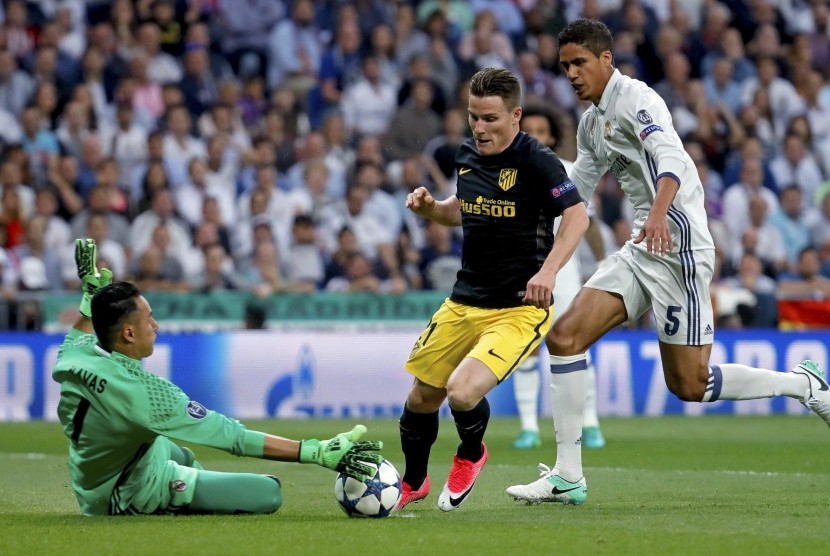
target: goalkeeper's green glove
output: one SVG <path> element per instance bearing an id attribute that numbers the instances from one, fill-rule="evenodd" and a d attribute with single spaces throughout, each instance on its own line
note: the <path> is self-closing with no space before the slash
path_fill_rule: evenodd
<path id="1" fill-rule="evenodd" d="M 78 276 L 82 284 L 82 299 L 78 310 L 84 317 L 91 318 L 91 300 L 96 292 L 112 282 L 112 274 L 110 270 L 105 268 L 99 272 L 97 268 L 97 247 L 94 239 L 75 239 L 75 257 Z"/>
<path id="2" fill-rule="evenodd" d="M 322 441 L 314 439 L 300 441 L 299 459 L 300 463 L 314 463 L 337 471 L 363 481 L 375 474 L 375 469 L 369 464 L 379 465 L 383 459 L 381 455 L 376 453 L 368 453 L 382 449 L 383 443 L 379 441 L 357 441 L 368 431 L 364 425 L 356 425 L 351 431 L 339 434 L 331 439 Z"/>

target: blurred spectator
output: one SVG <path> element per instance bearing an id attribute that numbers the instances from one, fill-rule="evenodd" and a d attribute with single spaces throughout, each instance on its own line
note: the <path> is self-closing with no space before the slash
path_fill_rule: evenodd
<path id="1" fill-rule="evenodd" d="M 349 142 L 342 114 L 336 111 L 328 112 L 324 117 L 321 131 L 325 144 L 326 155 L 325 156 L 327 165 L 332 167 L 342 174 L 355 163 L 356 154 Z"/>
<path id="2" fill-rule="evenodd" d="M 737 114 L 742 104 L 742 93 L 740 84 L 733 79 L 733 62 L 728 58 L 722 57 L 714 60 L 711 74 L 703 78 L 703 82 L 708 102 L 712 104 L 720 104 L 734 114 Z"/>
<path id="3" fill-rule="evenodd" d="M 394 87 L 380 80 L 380 65 L 378 59 L 372 56 L 368 56 L 363 59 L 363 72 L 361 78 L 345 89 L 341 103 L 344 119 L 348 132 L 353 135 L 382 135 L 387 132 L 391 119 L 396 108 L 396 96 Z"/>
<path id="4" fill-rule="evenodd" d="M 311 293 L 317 290 L 324 278 L 324 261 L 317 241 L 315 223 L 309 215 L 297 215 L 294 220 L 292 228 L 292 240 L 286 258 L 285 273 L 288 291 Z"/>
<path id="5" fill-rule="evenodd" d="M 393 234 L 389 226 L 385 224 L 385 220 L 379 220 L 376 214 L 367 210 L 367 203 L 370 193 L 366 188 L 355 181 L 347 187 L 345 199 L 337 203 L 325 211 L 322 221 L 322 240 L 329 250 L 334 250 L 338 233 L 345 227 L 351 228 L 356 238 L 358 250 L 368 257 L 370 261 L 376 261 L 388 274 L 393 275 L 397 273 L 397 263 L 394 247 L 397 231 Z"/>
<path id="6" fill-rule="evenodd" d="M 267 109 L 267 101 L 265 95 L 265 83 L 262 77 L 256 74 L 247 78 L 244 83 L 236 105 L 241 117 L 243 124 L 249 128 L 253 128 L 264 114 Z"/>
<path id="7" fill-rule="evenodd" d="M 188 166 L 188 180 L 173 192 L 177 211 L 191 227 L 195 227 L 202 219 L 202 212 L 204 199 L 210 197 L 215 198 L 219 205 L 222 224 L 231 225 L 235 219 L 235 213 L 234 198 L 229 190 L 212 187 L 207 180 L 207 167 L 205 161 L 199 158 L 192 158 Z"/>
<path id="8" fill-rule="evenodd" d="M 63 286 L 61 275 L 61 251 L 53 250 L 45 245 L 45 235 L 48 219 L 42 216 L 35 216 L 26 223 L 24 241 L 16 246 L 13 251 L 20 268 L 20 274 L 19 289 L 28 291 L 49 290 L 61 290 Z"/>
<path id="9" fill-rule="evenodd" d="M 273 241 L 264 240 L 256 243 L 250 260 L 242 267 L 241 274 L 246 289 L 250 289 L 257 298 L 264 298 L 276 293 L 286 291 L 286 284 L 281 271 L 280 259 L 277 253 L 277 248 Z"/>
<path id="10" fill-rule="evenodd" d="M 763 197 L 766 202 L 768 210 L 772 213 L 778 210 L 778 199 L 774 193 L 763 186 L 762 160 L 754 155 L 744 159 L 740 172 L 740 181 L 728 187 L 723 197 L 723 221 L 727 226 L 733 238 L 740 238 L 749 225 L 749 203 L 751 198 L 759 195 Z"/>
<path id="11" fill-rule="evenodd" d="M 203 200 L 202 207 L 202 221 L 196 225 L 194 233 L 194 246 L 198 248 L 211 243 L 220 243 L 229 253 L 231 248 L 229 225 L 225 225 L 221 219 L 221 212 L 219 203 L 215 197 L 207 197 Z M 209 237 L 210 241 L 205 240 Z"/>
<path id="12" fill-rule="evenodd" d="M 424 154 L 432 158 L 437 164 L 446 178 L 451 178 L 456 174 L 455 161 L 455 154 L 459 146 L 467 137 L 466 117 L 460 109 L 450 109 L 445 112 L 443 120 L 443 134 L 435 136 L 424 146 Z"/>
<path id="13" fill-rule="evenodd" d="M 811 246 L 807 246 L 801 250 L 797 258 L 796 272 L 779 275 L 778 286 L 778 292 L 779 296 L 794 298 L 819 299 L 830 298 L 830 278 L 825 277 L 820 274 L 820 261 L 817 249 Z"/>
<path id="14" fill-rule="evenodd" d="M 776 138 L 782 139 L 787 125 L 791 117 L 804 109 L 804 104 L 793 85 L 788 81 L 778 75 L 779 70 L 775 58 L 769 55 L 763 55 L 757 59 L 757 77 L 747 79 L 744 84 L 743 91 L 743 105 L 751 103 L 756 92 L 761 89 L 767 92 L 769 109 L 771 114 L 773 129 Z"/>
<path id="15" fill-rule="evenodd" d="M 185 105 L 193 118 L 197 118 L 210 106 L 216 103 L 218 98 L 218 81 L 222 76 L 213 74 L 209 62 L 207 51 L 201 48 L 191 48 L 184 54 L 184 71 L 182 79 L 178 84 L 182 91 Z"/>
<path id="16" fill-rule="evenodd" d="M 768 218 L 769 223 L 778 229 L 782 237 L 788 261 L 792 267 L 796 265 L 800 252 L 810 244 L 810 223 L 814 217 L 812 209 L 804 209 L 803 194 L 799 185 L 793 184 L 783 188 L 780 195 L 780 205 L 777 210 L 771 212 Z"/>
<path id="17" fill-rule="evenodd" d="M 183 75 L 182 67 L 178 60 L 169 54 L 161 50 L 161 31 L 158 24 L 152 21 L 145 21 L 139 25 L 136 35 L 138 42 L 136 52 L 147 59 L 147 76 L 153 81 L 161 85 L 180 82 Z"/>
<path id="18" fill-rule="evenodd" d="M 399 67 L 402 68 L 416 55 L 425 55 L 429 48 L 429 39 L 425 33 L 416 26 L 414 9 L 411 3 L 403 2 L 399 2 L 395 5 L 394 26 L 394 38 L 396 45 L 395 51 L 398 59 Z"/>
<path id="19" fill-rule="evenodd" d="M 374 216 L 377 221 L 383 223 L 391 238 L 397 237 L 402 225 L 401 210 L 398 202 L 390 192 L 387 175 L 381 167 L 368 162 L 361 162 L 354 169 L 353 181 L 359 186 L 365 189 L 367 193 L 364 209 L 366 213 Z"/>
<path id="20" fill-rule="evenodd" d="M 425 23 L 435 14 L 438 13 L 446 20 L 447 24 L 452 26 L 461 31 L 466 31 L 472 29 L 475 18 L 475 14 L 466 0 L 426 0 L 419 3 L 417 7 L 417 17 L 420 22 Z"/>
<path id="21" fill-rule="evenodd" d="M 795 184 L 802 190 L 802 201 L 805 207 L 813 205 L 815 192 L 823 180 L 818 164 L 812 154 L 806 149 L 803 138 L 792 131 L 785 136 L 783 146 L 783 152 L 772 160 L 770 164 L 770 169 L 778 185 Z"/>
<path id="22" fill-rule="evenodd" d="M 496 67 L 512 69 L 515 61 L 515 53 L 509 38 L 499 30 L 499 24 L 491 11 L 485 10 L 476 14 L 472 30 L 465 31 L 458 46 L 458 57 L 465 64 L 469 75 L 486 67 Z"/>
<path id="23" fill-rule="evenodd" d="M 119 176 L 118 180 L 121 185 L 129 185 L 130 197 L 135 200 L 139 194 L 135 189 L 134 177 L 138 169 L 147 158 L 147 132 L 133 120 L 133 109 L 130 103 L 119 103 L 116 110 L 116 125 L 112 130 L 109 136 L 102 137 L 104 155 L 114 158 L 118 165 Z"/>
<path id="24" fill-rule="evenodd" d="M 35 211 L 34 215 L 43 219 L 45 228 L 43 241 L 45 249 L 59 253 L 70 244 L 73 239 L 70 228 L 65 219 L 57 215 L 58 205 L 57 195 L 52 188 L 42 188 L 37 191 L 35 197 Z"/>
<path id="25" fill-rule="evenodd" d="M 304 162 L 303 187 L 292 190 L 289 194 L 292 198 L 291 204 L 298 207 L 307 207 L 304 212 L 316 223 L 320 223 L 325 211 L 335 202 L 334 198 L 329 194 L 327 186 L 329 171 L 325 162 L 321 157 Z"/>
<path id="26" fill-rule="evenodd" d="M 290 167 L 286 173 L 286 178 L 289 190 L 296 191 L 304 188 L 303 179 L 306 166 L 311 160 L 322 159 L 327 169 L 326 193 L 333 198 L 342 199 L 345 190 L 346 168 L 340 158 L 327 152 L 327 144 L 323 135 L 317 132 L 312 132 L 299 142 L 296 163 Z"/>
<path id="27" fill-rule="evenodd" d="M 409 60 L 403 82 L 397 92 L 397 102 L 398 106 L 402 106 L 407 103 L 411 95 L 413 83 L 417 81 L 426 81 L 430 83 L 432 90 L 432 98 L 431 107 L 433 111 L 440 115 L 444 113 L 447 107 L 447 99 L 451 97 L 453 92 L 453 88 L 457 81 L 457 78 L 450 79 L 449 89 L 445 87 L 449 84 L 434 78 L 426 55 L 416 55 Z"/>
<path id="28" fill-rule="evenodd" d="M 332 278 L 325 286 L 325 290 L 331 292 L 342 292 L 401 293 L 406 290 L 406 282 L 400 277 L 383 280 L 373 273 L 370 260 L 359 251 L 348 256 L 345 268 L 345 275 Z"/>
<path id="29" fill-rule="evenodd" d="M 380 72 L 380 79 L 382 82 L 390 85 L 397 91 L 400 85 L 403 66 L 399 62 L 395 51 L 396 45 L 391 25 L 385 24 L 381 24 L 370 30 L 369 46 L 367 55 L 375 57 L 378 61 Z"/>
<path id="30" fill-rule="evenodd" d="M 741 257 L 736 276 L 719 282 L 713 291 L 718 315 L 718 326 L 726 328 L 774 328 L 777 324 L 776 282 L 762 273 L 762 265 L 757 256 L 747 252 Z"/>
<path id="31" fill-rule="evenodd" d="M 319 67 L 325 43 L 322 31 L 315 22 L 315 4 L 310 0 L 297 0 L 293 6 L 290 17 L 278 22 L 269 36 L 268 55 L 269 62 L 267 80 L 268 88 L 272 89 L 278 86 L 286 86 L 303 98 L 316 85 Z"/>
<path id="32" fill-rule="evenodd" d="M 124 216 L 113 211 L 111 201 L 111 192 L 104 184 L 93 188 L 90 192 L 86 207 L 76 214 L 71 221 L 72 238 L 82 238 L 89 225 L 90 218 L 94 215 L 101 215 L 107 220 L 107 235 L 115 241 L 123 245 L 129 245 L 131 236 L 130 225 Z"/>
<path id="33" fill-rule="evenodd" d="M 150 5 L 150 15 L 151 19 L 157 26 L 159 30 L 159 44 L 162 51 L 172 56 L 179 56 L 183 53 L 184 34 L 184 30 L 181 23 L 176 17 L 175 0 L 153 0 Z"/>
<path id="34" fill-rule="evenodd" d="M 190 160 L 195 157 L 205 158 L 207 154 L 205 144 L 201 138 L 195 137 L 191 134 L 191 119 L 185 105 L 176 105 L 169 110 L 166 117 L 167 129 L 163 139 L 163 156 L 168 178 L 173 188 L 179 187 L 187 178 L 187 167 Z"/>
<path id="35" fill-rule="evenodd" d="M 407 104 L 398 108 L 391 120 L 387 137 L 387 146 L 390 158 L 401 159 L 421 153 L 430 139 L 440 134 L 442 126 L 441 118 L 431 109 L 432 99 L 432 88 L 429 82 L 425 80 L 412 82 L 411 97 Z"/>
<path id="36" fill-rule="evenodd" d="M 274 26 L 286 12 L 283 0 L 247 0 L 241 3 L 237 0 L 218 0 L 219 9 L 221 14 L 221 29 L 222 47 L 235 73 L 243 79 L 256 73 L 264 78 L 266 74 L 269 38 Z"/>
<path id="37" fill-rule="evenodd" d="M 240 285 L 232 259 L 228 257 L 224 248 L 218 244 L 204 247 L 204 271 L 198 276 L 194 278 L 192 285 L 194 290 L 204 293 L 219 291 L 234 290 L 238 289 Z"/>
<path id="38" fill-rule="evenodd" d="M 23 213 L 20 197 L 17 189 L 13 187 L 4 187 L 0 197 L 0 226 L 4 227 L 6 241 L 4 247 L 10 248 L 14 248 L 20 245 L 24 240 L 24 233 L 27 222 L 27 218 Z"/>
<path id="39" fill-rule="evenodd" d="M 130 79 L 119 83 L 119 87 L 123 89 L 120 93 L 122 97 L 131 99 L 136 113 L 141 115 L 141 121 L 146 121 L 146 127 L 151 128 L 164 113 L 165 107 L 160 83 L 150 78 L 148 74 L 148 58 L 143 54 L 137 54 L 129 61 L 129 71 Z"/>
<path id="40" fill-rule="evenodd" d="M 21 144 L 29 160 L 30 170 L 35 186 L 45 184 L 49 165 L 57 159 L 59 151 L 59 144 L 55 135 L 48 129 L 43 128 L 41 119 L 43 115 L 38 107 L 30 105 L 24 109 L 21 118 L 21 122 L 23 133 Z"/>
<path id="41" fill-rule="evenodd" d="M 753 196 L 749 202 L 749 226 L 735 244 L 731 255 L 733 264 L 737 268 L 744 254 L 754 254 L 762 264 L 764 272 L 774 276 L 791 268 L 780 229 L 768 220 L 769 213 L 766 200 L 761 196 Z"/>
<path id="42" fill-rule="evenodd" d="M 420 250 L 420 269 L 424 283 L 424 289 L 450 292 L 456 280 L 456 276 L 461 267 L 461 243 L 453 234 L 451 229 L 432 220 L 426 220 L 426 245 Z"/>
<path id="43" fill-rule="evenodd" d="M 19 61 L 31 52 L 34 47 L 36 38 L 36 30 L 28 21 L 26 2 L 23 0 L 9 0 L 5 5 L 4 12 L 5 20 L 2 24 L 2 30 L 5 36 L 6 47 Z"/>
<path id="44" fill-rule="evenodd" d="M 165 223 L 171 237 L 171 254 L 181 260 L 187 256 L 192 240 L 192 236 L 186 223 L 175 214 L 172 192 L 168 189 L 159 189 L 153 193 L 150 208 L 138 215 L 132 223 L 130 229 L 130 237 L 129 244 L 133 252 L 139 253 L 152 243 L 153 230 L 161 223 Z"/>
<path id="45" fill-rule="evenodd" d="M 185 281 L 184 269 L 180 261 L 171 250 L 171 242 L 170 233 L 165 223 L 159 223 L 153 231 L 152 243 L 148 246 L 133 259 L 131 274 L 136 285 L 144 291 L 156 290 L 167 291 L 185 291 L 189 289 L 189 285 Z"/>
<path id="46" fill-rule="evenodd" d="M 13 51 L 6 49 L 0 49 L 0 107 L 16 117 L 20 116 L 34 89 L 34 84 L 32 79 L 26 72 L 19 69 Z"/>
<path id="47" fill-rule="evenodd" d="M 79 166 L 77 158 L 67 155 L 62 155 L 55 164 L 50 165 L 48 176 L 48 184 L 37 191 L 48 190 L 54 195 L 56 207 L 55 214 L 66 222 L 85 207 L 85 201 L 78 193 L 81 189 L 79 177 Z"/>
<path id="48" fill-rule="evenodd" d="M 344 90 L 360 79 L 362 63 L 360 54 L 361 36 L 358 25 L 352 21 L 341 21 L 337 27 L 335 41 L 324 53 L 320 62 L 319 83 L 318 87 L 310 91 L 307 101 L 308 114 L 312 129 L 319 128 L 323 115 L 331 109 L 339 109 Z"/>
<path id="49" fill-rule="evenodd" d="M 7 158 L 4 162 L 0 163 L 0 188 L 2 188 L 0 195 L 5 196 L 5 192 L 9 190 L 14 192 L 17 199 L 16 203 L 19 207 L 21 217 L 28 218 L 32 215 L 34 208 L 34 200 L 35 194 L 33 189 L 27 185 L 22 183 L 22 177 L 20 167 L 17 163 Z"/>

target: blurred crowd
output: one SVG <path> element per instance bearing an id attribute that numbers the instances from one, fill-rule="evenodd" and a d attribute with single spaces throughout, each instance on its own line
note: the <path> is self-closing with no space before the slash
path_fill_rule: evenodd
<path id="1" fill-rule="evenodd" d="M 439 199 L 455 194 L 454 152 L 470 132 L 466 122 L 467 81 L 481 67 L 511 68 L 522 81 L 525 105 L 542 105 L 555 113 L 561 158 L 574 160 L 576 122 L 587 106 L 576 99 L 557 62 L 556 34 L 566 22 L 581 16 L 603 19 L 615 33 L 615 64 L 622 72 L 651 84 L 666 101 L 703 183 L 719 263 L 714 291 L 721 323 L 730 326 L 774 326 L 776 296 L 830 297 L 830 9 L 824 0 L 92 0 L 5 0 L 0 11 L 0 272 L 4 297 L 13 298 L 19 291 L 67 290 L 78 286 L 70 241 L 81 236 L 96 238 L 101 263 L 145 290 L 190 291 L 247 290 L 263 297 L 277 292 L 450 290 L 460 263 L 460 238 L 455 231 L 417 219 L 403 207 L 406 193 L 424 185 Z M 630 238 L 630 209 L 611 174 L 601 179 L 594 200 L 609 253 Z M 589 275 L 596 262 L 582 249 L 583 273 Z"/>

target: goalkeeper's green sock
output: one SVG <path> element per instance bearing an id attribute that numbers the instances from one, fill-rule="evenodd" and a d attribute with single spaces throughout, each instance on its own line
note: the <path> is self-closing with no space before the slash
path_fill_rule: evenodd
<path id="1" fill-rule="evenodd" d="M 244 513 L 251 514 L 267 514 L 275 512 L 282 506 L 283 498 L 279 480 L 274 476 L 243 473 L 230 473 L 207 471 L 199 471 L 192 500 L 189 509 L 195 513 L 236 514 Z"/>

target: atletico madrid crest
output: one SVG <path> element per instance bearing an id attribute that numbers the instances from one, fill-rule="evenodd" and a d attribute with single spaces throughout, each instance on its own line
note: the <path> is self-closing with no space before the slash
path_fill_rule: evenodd
<path id="1" fill-rule="evenodd" d="M 517 177 L 517 169 L 513 168 L 504 168 L 500 170 L 498 182 L 499 187 L 503 190 L 506 191 L 513 187 L 515 185 Z"/>

